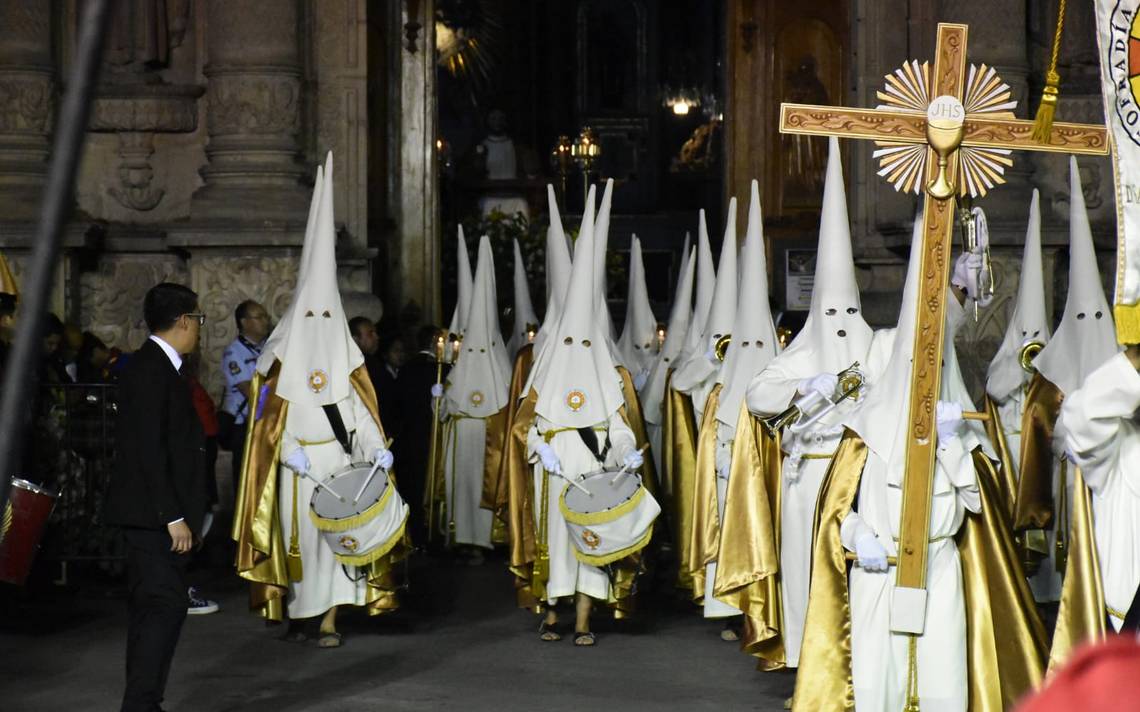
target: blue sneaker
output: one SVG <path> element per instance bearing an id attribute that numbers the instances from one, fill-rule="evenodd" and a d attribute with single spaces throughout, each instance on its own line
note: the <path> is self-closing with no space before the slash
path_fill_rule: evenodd
<path id="1" fill-rule="evenodd" d="M 203 615 L 215 613 L 219 610 L 219 606 L 215 601 L 204 598 L 200 596 L 196 587 L 190 587 L 188 590 L 188 615 Z"/>

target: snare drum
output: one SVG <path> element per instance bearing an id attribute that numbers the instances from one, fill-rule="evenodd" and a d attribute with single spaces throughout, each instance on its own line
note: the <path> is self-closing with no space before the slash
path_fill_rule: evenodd
<path id="1" fill-rule="evenodd" d="M 22 479 L 12 478 L 9 493 L 9 501 L 0 517 L 0 581 L 20 585 L 24 584 L 30 572 L 44 530 L 58 495 L 54 492 Z"/>
<path id="2" fill-rule="evenodd" d="M 383 471 L 376 472 L 355 505 L 353 501 L 372 471 L 372 465 L 367 463 L 354 463 L 331 475 L 314 491 L 310 503 L 310 518 L 340 563 L 357 566 L 366 566 L 388 553 L 403 537 L 409 512 L 409 508 L 397 491 L 391 476 Z M 343 503 L 327 489 L 344 498 Z"/>
<path id="3" fill-rule="evenodd" d="M 559 506 L 575 546 L 575 556 L 581 562 L 596 566 L 606 565 L 641 550 L 648 544 L 652 534 L 652 524 L 661 511 L 659 504 L 645 488 L 639 476 L 633 472 L 597 472 L 575 482 L 584 489 L 568 484 L 560 495 Z"/>

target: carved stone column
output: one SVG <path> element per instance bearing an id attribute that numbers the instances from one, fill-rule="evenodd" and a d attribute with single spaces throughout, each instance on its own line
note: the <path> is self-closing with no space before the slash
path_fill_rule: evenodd
<path id="1" fill-rule="evenodd" d="M 0 0 L 0 221 L 26 221 L 34 219 L 45 178 L 56 93 L 56 69 L 52 51 L 52 3 L 41 0 Z"/>
<path id="2" fill-rule="evenodd" d="M 422 308 L 426 319 L 438 324 L 441 318 L 440 269 L 440 230 L 438 184 L 435 147 L 436 127 L 435 105 L 434 0 L 423 0 L 417 3 L 388 3 L 389 28 L 404 28 L 407 33 L 418 36 L 417 41 L 394 47 L 391 82 L 394 87 L 392 105 L 398 114 L 392 124 L 391 145 L 396 147 L 393 156 L 391 202 L 389 213 L 397 224 L 395 243 L 389 250 L 399 267 L 391 289 L 397 300 L 392 306 L 398 308 L 412 301 Z M 415 13 L 408 16 L 410 7 Z"/>
<path id="3" fill-rule="evenodd" d="M 304 222 L 310 193 L 300 183 L 305 170 L 298 161 L 302 120 L 302 92 L 298 0 L 208 0 L 207 27 L 207 128 L 209 137 L 206 152 L 209 163 L 201 172 L 206 184 L 194 197 L 190 210 L 193 221 L 237 220 L 247 222 Z"/>

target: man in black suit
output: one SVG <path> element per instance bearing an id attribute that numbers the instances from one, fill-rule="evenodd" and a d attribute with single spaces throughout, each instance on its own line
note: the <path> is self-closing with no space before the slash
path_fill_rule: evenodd
<path id="1" fill-rule="evenodd" d="M 432 386 L 436 383 L 437 365 L 435 350 L 440 330 L 433 325 L 424 325 L 416 333 L 418 350 L 399 371 L 398 388 L 400 408 L 401 438 L 394 443 L 392 448 L 401 463 L 397 471 L 398 488 L 409 504 L 410 512 L 408 529 L 416 546 L 426 545 L 426 528 L 424 507 L 433 414 Z M 446 367 L 442 375 L 446 379 Z"/>
<path id="2" fill-rule="evenodd" d="M 204 466 L 205 438 L 186 383 L 181 376 L 182 356 L 194 351 L 205 316 L 198 311 L 197 294 L 180 284 L 160 283 L 148 291 L 144 300 L 144 317 L 151 335 L 133 356 L 120 377 L 116 444 L 117 458 L 106 496 L 105 522 L 121 527 L 127 546 L 129 623 L 127 645 L 126 686 L 121 711 L 155 712 L 160 709 L 170 665 L 187 610 L 186 564 L 204 519 L 207 495 Z"/>

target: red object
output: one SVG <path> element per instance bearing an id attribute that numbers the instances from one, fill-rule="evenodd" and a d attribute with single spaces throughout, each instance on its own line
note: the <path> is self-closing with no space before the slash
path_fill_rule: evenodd
<path id="1" fill-rule="evenodd" d="M 196 377 L 188 376 L 186 377 L 191 393 L 192 401 L 202 426 L 204 433 L 207 437 L 216 437 L 219 429 L 216 411 L 216 406 L 209 394 Z"/>
<path id="2" fill-rule="evenodd" d="M 1098 712 L 1134 711 L 1140 708 L 1140 645 L 1134 637 L 1126 635 L 1114 635 L 1101 642 L 1083 647 L 1047 682 L 1045 687 L 1016 708 L 1017 712 L 1069 712 L 1081 710 L 1094 710 Z"/>
<path id="3" fill-rule="evenodd" d="M 55 503 L 57 494 L 23 479 L 12 478 L 9 493 L 9 503 L 0 517 L 0 581 L 23 586 L 28 577 L 46 525 Z"/>

